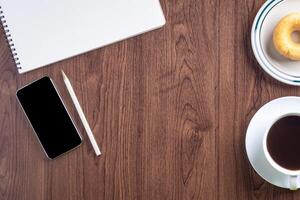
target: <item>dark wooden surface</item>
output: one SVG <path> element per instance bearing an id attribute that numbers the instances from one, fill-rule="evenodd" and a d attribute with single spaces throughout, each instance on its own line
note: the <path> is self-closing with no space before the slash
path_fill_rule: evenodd
<path id="1" fill-rule="evenodd" d="M 167 22 L 166 26 L 158 30 L 124 41 L 21 75 L 17 73 L 3 34 L 0 38 L 0 199 L 26 199 L 30 200 L 53 199 L 75 199 L 79 200 L 100 199 L 230 199 L 300 199 L 300 193 L 277 188 L 262 180 L 251 167 L 246 157 L 244 143 L 246 127 L 253 114 L 265 103 L 275 98 L 290 95 L 300 95 L 300 90 L 296 87 L 284 85 L 270 78 L 259 67 L 252 53 L 250 43 L 250 30 L 253 19 L 264 0 L 161 0 Z M 47 160 L 15 98 L 15 93 L 18 88 L 47 74 L 53 78 L 85 140 L 80 148 L 54 161 Z M 104 155 L 96 158 L 63 83 L 60 73 L 61 68 L 69 76 Z"/>

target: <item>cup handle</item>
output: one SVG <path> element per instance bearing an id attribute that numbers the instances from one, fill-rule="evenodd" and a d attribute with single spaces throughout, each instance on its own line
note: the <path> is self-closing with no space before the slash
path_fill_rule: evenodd
<path id="1" fill-rule="evenodd" d="M 290 184 L 290 190 L 297 190 L 298 188 L 298 176 L 290 176 L 289 182 Z"/>

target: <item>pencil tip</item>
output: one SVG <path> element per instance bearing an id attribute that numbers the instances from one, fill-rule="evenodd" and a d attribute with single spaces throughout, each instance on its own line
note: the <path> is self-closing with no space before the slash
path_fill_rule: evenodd
<path id="1" fill-rule="evenodd" d="M 67 78 L 67 77 L 62 69 L 61 72 L 64 80 L 65 79 Z"/>

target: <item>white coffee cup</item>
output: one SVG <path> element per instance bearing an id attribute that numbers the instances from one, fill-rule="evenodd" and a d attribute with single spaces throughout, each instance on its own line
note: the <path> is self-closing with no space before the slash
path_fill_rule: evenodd
<path id="1" fill-rule="evenodd" d="M 300 170 L 293 170 L 287 169 L 281 166 L 275 162 L 271 156 L 267 147 L 267 137 L 273 125 L 279 120 L 285 117 L 290 116 L 300 116 L 300 113 L 288 113 L 278 117 L 269 125 L 264 134 L 263 141 L 263 151 L 267 159 L 267 160 L 274 169 L 280 172 L 289 176 L 290 177 L 289 182 L 290 186 L 290 190 L 296 190 L 299 188 L 298 183 L 298 179 L 300 176 Z M 300 160 L 300 156 L 299 154 L 299 158 Z"/>

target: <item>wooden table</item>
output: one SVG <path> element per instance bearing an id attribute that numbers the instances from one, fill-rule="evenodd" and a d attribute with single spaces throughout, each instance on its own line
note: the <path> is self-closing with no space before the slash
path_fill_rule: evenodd
<path id="1" fill-rule="evenodd" d="M 161 0 L 167 22 L 166 26 L 158 30 L 124 41 L 21 75 L 17 72 L 3 33 L 0 38 L 0 200 L 21 199 L 36 200 L 48 199 L 61 200 L 75 199 L 79 200 L 100 199 L 229 199 L 300 199 L 300 192 L 292 192 L 272 186 L 257 175 L 248 162 L 245 151 L 245 131 L 250 119 L 263 104 L 277 97 L 300 94 L 299 88 L 282 84 L 269 77 L 259 67 L 252 53 L 250 42 L 250 29 L 255 15 L 264 0 Z M 47 74 L 53 78 L 85 140 L 80 148 L 54 161 L 47 160 L 15 98 L 15 93 L 18 88 Z M 95 157 L 93 151 L 63 83 L 60 73 L 61 68 L 65 71 L 72 83 L 103 153 L 102 157 Z"/>

